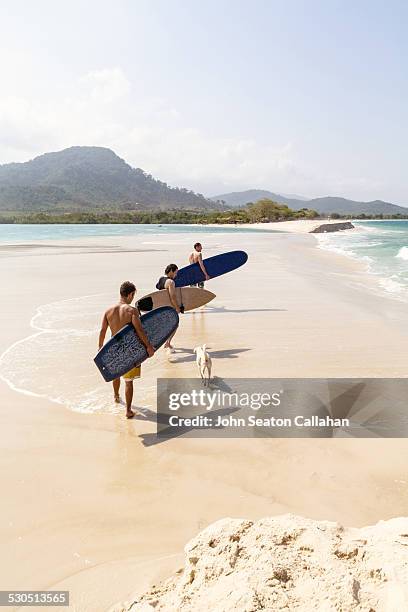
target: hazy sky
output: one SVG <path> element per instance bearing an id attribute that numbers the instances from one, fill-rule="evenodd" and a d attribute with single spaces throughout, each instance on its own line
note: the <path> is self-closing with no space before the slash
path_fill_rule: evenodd
<path id="1" fill-rule="evenodd" d="M 171 184 L 189 187 L 208 195 L 247 188 L 264 188 L 279 192 L 309 195 L 341 195 L 366 200 L 378 198 L 408 205 L 407 158 L 408 135 L 407 116 L 408 3 L 404 1 L 338 0 L 119 0 L 52 0 L 0 0 L 0 163 L 27 160 L 39 154 L 77 144 L 108 146 L 130 163 Z"/>

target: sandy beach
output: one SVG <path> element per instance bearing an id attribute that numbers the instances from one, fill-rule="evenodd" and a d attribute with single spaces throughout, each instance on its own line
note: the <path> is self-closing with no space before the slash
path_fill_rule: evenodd
<path id="1" fill-rule="evenodd" d="M 72 611 L 99 612 L 182 566 L 182 546 L 208 524 L 224 517 L 258 518 L 290 512 L 313 519 L 339 521 L 348 526 L 359 527 L 408 513 L 407 469 L 408 451 L 406 440 L 320 439 L 204 440 L 179 438 L 159 443 L 155 437 L 155 381 L 158 376 L 196 377 L 193 347 L 206 342 L 213 357 L 214 375 L 221 377 L 406 377 L 407 305 L 384 294 L 362 263 L 319 249 L 316 237 L 308 234 L 312 222 L 275 223 L 271 229 L 288 233 L 223 233 L 198 235 L 207 256 L 234 249 L 245 249 L 250 257 L 244 269 L 213 280 L 209 287 L 218 297 L 203 311 L 184 314 L 175 339 L 177 350 L 169 363 L 162 349 L 144 366 L 142 379 L 135 384 L 134 406 L 144 408 L 146 416 L 126 421 L 123 408 L 115 409 L 110 385 L 105 384 L 91 361 L 96 351 L 99 320 L 105 308 L 116 301 L 120 282 L 134 280 L 140 296 L 151 291 L 168 262 L 185 265 L 195 236 L 188 234 L 159 235 L 137 240 L 132 236 L 89 238 L 22 245 L 0 245 L 0 264 L 2 283 L 2 317 L 0 323 L 0 385 L 1 459 L 4 494 L 1 510 L 2 568 L 0 589 L 70 589 Z"/>

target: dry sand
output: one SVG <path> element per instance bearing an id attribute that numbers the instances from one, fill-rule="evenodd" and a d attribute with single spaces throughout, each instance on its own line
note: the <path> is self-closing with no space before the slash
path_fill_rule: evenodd
<path id="1" fill-rule="evenodd" d="M 362 526 L 408 513 L 407 472 L 408 447 L 405 440 L 185 440 L 180 438 L 156 444 L 151 418 L 126 421 L 122 414 L 74 412 L 45 398 L 15 392 L 0 380 L 1 459 L 3 492 L 0 521 L 2 550 L 0 589 L 66 588 L 71 590 L 72 611 L 101 612 L 139 587 L 143 589 L 180 567 L 182 546 L 208 524 L 227 516 L 255 519 L 290 512 L 315 519 L 334 520 L 349 526 Z M 220 377 L 267 377 L 406 376 L 407 305 L 379 294 L 375 279 L 367 275 L 361 265 L 340 256 L 317 249 L 315 236 L 295 234 L 204 234 L 145 238 L 91 238 L 26 248 L 0 249 L 2 288 L 0 352 L 8 351 L 0 364 L 0 374 L 10 354 L 9 347 L 33 333 L 29 323 L 39 305 L 101 293 L 100 312 L 116 298 L 118 286 L 124 279 L 135 280 L 141 295 L 150 291 L 165 265 L 172 261 L 182 265 L 195 238 L 202 240 L 207 255 L 241 247 L 250 253 L 244 273 L 235 272 L 210 282 L 217 298 L 207 311 L 184 315 L 175 343 L 181 349 L 169 364 L 160 352 L 145 366 L 143 379 L 135 385 L 135 404 L 154 407 L 154 385 L 156 376 L 196 376 L 192 347 L 205 341 L 213 355 L 214 373 Z M 96 376 L 92 360 L 97 341 L 97 327 L 90 335 L 81 375 L 69 380 L 76 361 L 82 358 L 67 336 L 62 358 L 47 366 L 46 375 L 52 389 L 63 387 L 65 395 L 80 391 Z M 100 378 L 100 392 L 110 399 L 111 389 Z M 20 376 L 18 387 L 25 391 L 25 376 Z"/>
<path id="2" fill-rule="evenodd" d="M 303 234 L 312 232 L 313 230 L 322 225 L 343 223 L 341 222 L 351 221 L 351 219 L 302 219 L 300 220 L 294 220 L 264 223 L 238 224 L 234 227 L 247 227 L 253 229 L 261 229 L 264 231 L 275 231 L 297 233 Z M 214 224 L 213 225 L 209 225 L 209 227 L 219 227 L 219 225 Z"/>
<path id="3" fill-rule="evenodd" d="M 126 603 L 114 605 L 110 612 L 205 612 L 209 610 L 213 612 L 253 612 L 259 610 L 295 610 L 299 612 L 319 611 L 394 612 L 408 609 L 408 518 L 399 518 L 383 521 L 372 527 L 344 529 L 340 524 L 326 521 L 315 521 L 291 515 L 282 515 L 253 522 L 245 519 L 222 519 L 207 528 L 186 545 L 184 568 L 159 585 L 155 585 L 146 593 Z"/>

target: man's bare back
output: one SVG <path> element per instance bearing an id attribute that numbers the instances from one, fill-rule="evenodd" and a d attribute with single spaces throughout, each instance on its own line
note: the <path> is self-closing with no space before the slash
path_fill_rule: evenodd
<path id="1" fill-rule="evenodd" d="M 199 253 L 195 251 L 194 251 L 190 254 L 189 259 L 189 263 L 192 264 L 199 262 L 202 258 L 201 253 Z"/>
<path id="2" fill-rule="evenodd" d="M 108 309 L 105 313 L 105 316 L 112 334 L 114 335 L 127 324 L 132 322 L 132 316 L 138 316 L 137 310 L 133 307 L 129 305 L 125 304 L 118 304 Z"/>
<path id="3" fill-rule="evenodd" d="M 132 323 L 138 336 L 145 346 L 149 356 L 153 356 L 154 350 L 147 337 L 142 326 L 138 310 L 128 304 L 121 301 L 121 302 L 113 306 L 106 310 L 103 317 L 99 341 L 99 348 L 101 348 L 103 344 L 108 326 L 111 331 L 112 336 L 129 323 Z"/>
<path id="4" fill-rule="evenodd" d="M 192 264 L 198 263 L 204 275 L 206 281 L 210 279 L 210 278 L 203 262 L 202 255 L 202 247 L 201 243 L 195 243 L 193 252 L 189 256 L 189 263 Z M 204 287 L 204 282 L 201 282 L 197 285 L 202 288 Z"/>

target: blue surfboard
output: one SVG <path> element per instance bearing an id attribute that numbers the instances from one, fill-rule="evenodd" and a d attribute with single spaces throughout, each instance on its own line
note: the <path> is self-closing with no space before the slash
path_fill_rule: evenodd
<path id="1" fill-rule="evenodd" d="M 210 278 L 217 277 L 228 272 L 232 271 L 245 264 L 248 258 L 247 252 L 237 250 L 207 258 L 203 260 L 204 265 Z M 200 282 L 205 281 L 205 277 L 198 263 L 195 263 L 178 270 L 175 280 L 176 287 L 181 287 L 196 284 Z"/>
<path id="2" fill-rule="evenodd" d="M 145 347 L 138 336 L 132 324 L 127 324 L 104 345 L 93 360 L 107 383 L 121 376 L 147 359 L 148 355 Z M 165 306 L 156 309 L 140 317 L 143 328 L 152 346 L 157 350 L 170 336 L 178 328 L 179 320 L 177 312 L 171 307 Z"/>

